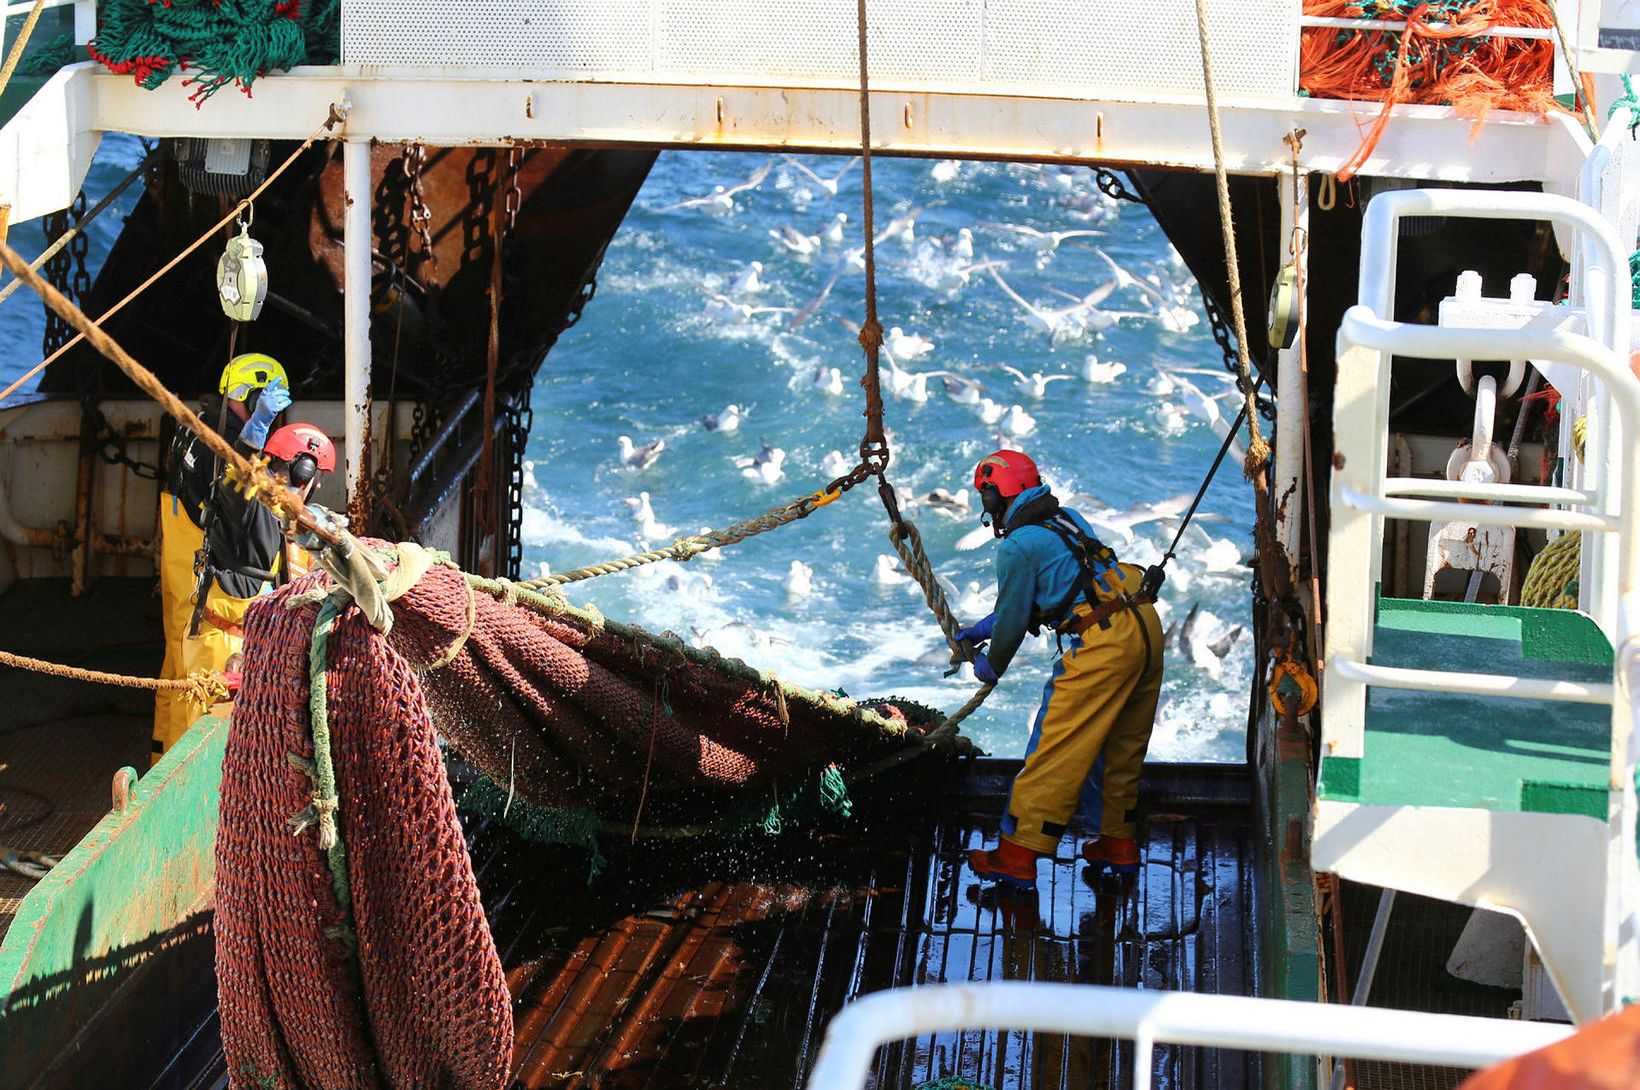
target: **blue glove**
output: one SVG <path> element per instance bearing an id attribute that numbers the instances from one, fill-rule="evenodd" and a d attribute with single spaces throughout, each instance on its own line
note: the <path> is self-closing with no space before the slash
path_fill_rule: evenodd
<path id="1" fill-rule="evenodd" d="M 291 396 L 283 381 L 276 378 L 262 389 L 253 412 L 241 430 L 240 437 L 247 445 L 255 449 L 261 449 L 267 440 L 270 428 L 276 416 L 291 404 Z"/>
<path id="2" fill-rule="evenodd" d="M 955 635 L 956 641 L 968 640 L 976 645 L 991 639 L 997 615 L 993 612 L 971 626 L 959 629 Z"/>
<path id="3" fill-rule="evenodd" d="M 976 652 L 972 665 L 973 671 L 977 680 L 984 684 L 993 685 L 997 683 L 1000 678 L 991 666 L 984 652 Z"/>

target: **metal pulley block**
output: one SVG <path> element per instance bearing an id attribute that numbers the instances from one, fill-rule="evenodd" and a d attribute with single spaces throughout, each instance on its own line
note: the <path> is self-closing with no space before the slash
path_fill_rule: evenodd
<path id="1" fill-rule="evenodd" d="M 1511 587 L 1515 554 L 1515 533 L 1513 527 L 1480 525 L 1463 520 L 1431 524 L 1428 539 L 1423 597 L 1430 600 L 1441 590 L 1436 584 L 1443 571 L 1465 573 L 1465 599 L 1480 590 L 1479 578 L 1489 572 L 1497 579 L 1497 602 L 1507 603 Z M 1498 391 L 1496 378 L 1484 374 L 1475 384 L 1474 422 L 1470 439 L 1459 443 L 1448 459 L 1446 479 L 1474 484 L 1508 483 L 1511 475 L 1507 453 L 1492 440 Z"/>
<path id="2" fill-rule="evenodd" d="M 223 255 L 219 258 L 216 277 L 219 299 L 225 314 L 234 321 L 247 322 L 255 320 L 259 315 L 267 294 L 267 276 L 262 244 L 249 236 L 250 218 L 241 218 L 239 234 L 230 239 Z"/>

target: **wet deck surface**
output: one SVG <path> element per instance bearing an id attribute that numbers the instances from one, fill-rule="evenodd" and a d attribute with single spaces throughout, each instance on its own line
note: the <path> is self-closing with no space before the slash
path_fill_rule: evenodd
<path id="1" fill-rule="evenodd" d="M 895 810 L 897 818 L 843 837 L 791 838 L 778 854 L 638 849 L 611 860 L 610 870 L 582 895 L 579 857 L 562 852 L 563 877 L 541 897 L 539 848 L 529 857 L 504 834 L 481 836 L 476 852 L 515 999 L 517 1087 L 801 1087 L 830 1015 L 855 995 L 896 985 L 987 980 L 1046 980 L 1246 994 L 1254 989 L 1250 819 L 1242 807 L 1194 804 L 1149 814 L 1143 831 L 1145 867 L 1135 879 L 1091 878 L 1068 838 L 1055 862 L 1041 865 L 1038 896 L 1002 895 L 978 884 L 960 863 L 967 848 L 993 843 L 1009 766 L 988 764 Z M 956 1075 L 997 1087 L 1084 1088 L 1130 1085 L 1130 1046 L 1060 1035 L 974 1032 L 910 1040 L 878 1055 L 875 1085 L 886 1090 Z M 1198 1049 L 1158 1048 L 1154 1072 L 1159 1086 L 1233 1088 L 1257 1082 L 1256 1057 Z"/>
<path id="2" fill-rule="evenodd" d="M 0 824 L 0 848 L 40 851 L 61 857 L 110 810 L 113 773 L 127 764 L 142 772 L 148 767 L 152 726 L 152 695 L 144 691 L 88 684 L 0 667 Z M 159 606 L 152 579 L 100 579 L 84 597 L 70 597 L 68 580 L 23 580 L 0 595 L 0 646 L 21 654 L 82 667 L 147 676 L 156 676 L 163 656 Z M 0 938 L 6 932 L 21 900 L 35 882 L 0 869 Z"/>

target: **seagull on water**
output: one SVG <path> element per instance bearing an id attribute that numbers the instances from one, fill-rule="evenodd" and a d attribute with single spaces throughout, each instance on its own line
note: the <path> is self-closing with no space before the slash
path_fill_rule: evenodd
<path id="1" fill-rule="evenodd" d="M 835 396 L 843 394 L 844 385 L 840 369 L 834 366 L 820 365 L 813 380 L 814 387 L 825 393 Z"/>
<path id="2" fill-rule="evenodd" d="M 851 158 L 843 167 L 830 178 L 823 178 L 799 160 L 789 155 L 783 155 L 783 159 L 813 182 L 815 186 L 824 191 L 829 199 L 837 197 L 840 180 L 860 161 L 860 157 Z"/>
<path id="3" fill-rule="evenodd" d="M 885 348 L 896 357 L 909 363 L 931 352 L 935 346 L 931 340 L 919 334 L 905 332 L 900 327 L 896 326 L 889 329 L 883 343 Z"/>
<path id="4" fill-rule="evenodd" d="M 1074 376 L 1061 374 L 1051 375 L 1044 375 L 1040 372 L 1026 373 L 1010 365 L 1003 365 L 1003 369 L 1013 377 L 1020 390 L 1034 399 L 1040 400 L 1044 398 L 1051 382 L 1059 380 L 1072 380 Z"/>
<path id="5" fill-rule="evenodd" d="M 841 245 L 845 237 L 845 226 L 848 218 L 846 213 L 839 212 L 835 214 L 830 224 L 821 231 L 821 238 L 830 245 Z"/>
<path id="6" fill-rule="evenodd" d="M 981 262 L 958 262 L 941 269 L 935 281 L 935 287 L 949 294 L 955 294 L 969 284 L 973 273 L 994 267 L 1007 268 L 1006 262 L 992 260 Z"/>
<path id="7" fill-rule="evenodd" d="M 1154 308 L 1154 315 L 1169 332 L 1181 333 L 1187 331 L 1198 323 L 1199 316 L 1193 306 L 1183 305 L 1176 288 L 1170 293 L 1147 280 L 1136 276 L 1119 264 L 1104 249 L 1096 247 L 1095 251 L 1112 270 L 1120 286 L 1136 288 Z"/>
<path id="8" fill-rule="evenodd" d="M 761 449 L 756 456 L 737 456 L 732 459 L 736 467 L 741 469 L 744 478 L 766 484 L 773 484 L 783 476 L 783 463 L 787 455 L 783 449 L 773 447 L 765 440 L 761 440 Z"/>
<path id="9" fill-rule="evenodd" d="M 752 260 L 731 284 L 729 291 L 734 294 L 749 294 L 760 293 L 766 290 L 769 285 L 760 278 L 764 267 L 760 261 Z"/>
<path id="10" fill-rule="evenodd" d="M 737 430 L 745 412 L 738 404 L 730 403 L 719 413 L 706 414 L 698 420 L 708 431 L 719 432 L 731 432 Z"/>
<path id="11" fill-rule="evenodd" d="M 942 377 L 942 382 L 949 398 L 959 405 L 978 406 L 986 388 L 981 382 L 955 374 L 949 374 Z"/>
<path id="12" fill-rule="evenodd" d="M 820 250 L 824 243 L 819 235 L 805 235 L 788 225 L 783 225 L 777 229 L 769 229 L 768 234 L 779 242 L 790 252 L 806 259 Z"/>
<path id="13" fill-rule="evenodd" d="M 1006 432 L 1014 436 L 1024 436 L 1029 434 L 1037 427 L 1035 418 L 1026 413 L 1020 405 L 1014 403 L 1000 422 Z"/>
<path id="14" fill-rule="evenodd" d="M 1101 362 L 1096 355 L 1090 354 L 1085 359 L 1082 370 L 1082 377 L 1090 384 L 1099 385 L 1112 383 L 1128 369 L 1124 363 L 1112 361 Z"/>
<path id="15" fill-rule="evenodd" d="M 942 514 L 955 519 L 967 517 L 971 512 L 971 494 L 967 488 L 963 488 L 954 493 L 942 488 L 935 488 L 916 501 Z"/>
<path id="16" fill-rule="evenodd" d="M 621 435 L 617 437 L 620 458 L 623 465 L 643 470 L 654 463 L 666 448 L 665 441 L 660 440 L 641 446 L 635 446 L 629 436 Z"/>
<path id="17" fill-rule="evenodd" d="M 831 450 L 821 458 L 820 467 L 822 474 L 832 479 L 838 478 L 846 474 L 853 468 L 853 464 L 839 450 Z"/>
<path id="18" fill-rule="evenodd" d="M 936 163 L 930 170 L 930 177 L 937 183 L 943 185 L 955 180 L 960 175 L 960 160 L 943 160 Z"/>
<path id="19" fill-rule="evenodd" d="M 950 246 L 952 256 L 961 261 L 967 262 L 972 260 L 975 254 L 972 229 L 963 226 L 958 232 L 956 239 Z"/>
<path id="20" fill-rule="evenodd" d="M 981 397 L 976 406 L 981 421 L 988 426 L 997 424 L 1008 409 L 988 397 Z"/>
<path id="21" fill-rule="evenodd" d="M 772 168 L 773 161 L 769 160 L 762 165 L 745 181 L 731 187 L 715 186 L 713 192 L 705 196 L 687 200 L 656 210 L 662 212 L 693 208 L 700 208 L 712 215 L 731 215 L 736 209 L 735 196 L 759 186 Z"/>
<path id="22" fill-rule="evenodd" d="M 674 537 L 677 533 L 676 528 L 659 523 L 650 503 L 650 493 L 643 491 L 636 497 L 629 497 L 623 500 L 637 525 L 639 537 L 646 541 L 656 541 Z"/>

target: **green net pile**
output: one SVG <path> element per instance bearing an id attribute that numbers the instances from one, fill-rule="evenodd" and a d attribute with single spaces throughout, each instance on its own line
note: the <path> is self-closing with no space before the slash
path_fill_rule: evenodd
<path id="1" fill-rule="evenodd" d="M 339 0 L 105 0 L 98 6 L 98 33 L 87 49 L 90 56 L 118 74 L 131 74 L 140 86 L 153 90 L 179 69 L 195 71 L 185 82 L 196 106 L 228 84 L 236 84 L 249 95 L 254 80 L 270 71 L 304 64 L 333 64 L 339 55 Z"/>

